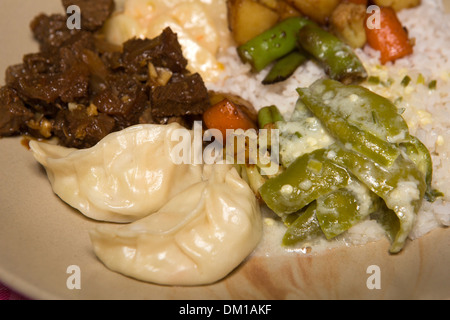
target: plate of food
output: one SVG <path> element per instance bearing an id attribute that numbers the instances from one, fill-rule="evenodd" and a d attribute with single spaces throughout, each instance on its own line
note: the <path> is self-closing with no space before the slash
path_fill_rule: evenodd
<path id="1" fill-rule="evenodd" d="M 77 0 L 27 2 L 7 0 L 0 3 L 1 49 L 0 73 L 4 74 L 0 90 L 0 162 L 3 168 L 0 183 L 0 282 L 31 299 L 293 300 L 298 299 L 450 299 L 450 231 L 450 161 L 449 156 L 450 62 L 448 1 L 353 1 L 325 0 L 314 6 L 311 1 L 279 0 L 173 0 L 104 0 L 93 2 Z"/>

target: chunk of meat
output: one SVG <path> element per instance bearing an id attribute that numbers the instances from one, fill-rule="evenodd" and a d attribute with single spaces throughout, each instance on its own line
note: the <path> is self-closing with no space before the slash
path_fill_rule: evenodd
<path id="1" fill-rule="evenodd" d="M 150 104 L 147 90 L 144 85 L 129 75 L 124 73 L 119 73 L 117 74 L 111 74 L 107 79 L 105 89 L 96 94 L 93 98 L 92 102 L 97 108 L 99 112 L 109 115 L 116 120 L 116 130 L 120 130 L 135 124 L 139 123 L 139 119 L 144 110 L 148 108 Z"/>
<path id="2" fill-rule="evenodd" d="M 3 86 L 0 90 L 0 136 L 11 136 L 20 134 L 25 131 L 24 125 L 26 122 L 34 117 L 34 113 L 26 107 L 14 90 Z"/>
<path id="3" fill-rule="evenodd" d="M 8 68 L 6 74 L 6 82 L 9 87 L 15 89 L 21 98 L 28 103 L 44 103 L 48 104 L 62 102 L 66 103 L 73 102 L 88 96 L 89 76 L 89 70 L 82 60 L 76 57 L 71 49 L 67 48 L 61 50 L 61 55 L 57 65 L 46 64 L 55 61 L 44 56 L 33 56 L 34 60 L 38 65 L 30 63 L 30 59 L 26 58 L 27 63 Z"/>
<path id="4" fill-rule="evenodd" d="M 66 10 L 69 6 L 74 5 L 78 6 L 80 8 L 81 16 L 81 29 L 89 31 L 95 31 L 101 28 L 107 19 L 113 12 L 115 8 L 115 4 L 114 0 L 94 0 L 96 1 L 88 0 L 62 0 L 63 5 Z"/>
<path id="5" fill-rule="evenodd" d="M 178 73 L 184 73 L 187 66 L 187 61 L 183 55 L 182 48 L 178 41 L 178 36 L 169 28 L 165 28 L 159 37 L 152 39 L 131 39 L 124 44 L 123 53 L 123 64 L 127 71 L 127 72 L 132 73 L 144 74 L 148 73 L 148 63 L 150 62 L 156 67 L 160 67 L 169 69 L 173 72 Z"/>
<path id="6" fill-rule="evenodd" d="M 174 121 L 189 127 L 195 119 L 201 119 L 201 115 L 210 105 L 208 93 L 202 78 L 197 74 L 192 75 L 187 69 L 187 63 L 177 36 L 170 28 L 166 28 L 159 36 L 153 39 L 133 39 L 118 47 L 106 42 L 98 31 L 114 8 L 112 0 L 62 0 L 64 5 L 78 5 L 82 12 L 82 30 L 67 28 L 67 15 L 39 15 L 31 22 L 31 29 L 40 46 L 40 52 L 25 55 L 21 64 L 9 67 L 6 72 L 6 86 L 1 89 L 0 98 L 0 137 L 18 134 L 26 134 L 38 138 L 58 137 L 60 145 L 76 148 L 87 148 L 96 144 L 108 134 L 139 123 L 169 123 Z"/>
<path id="7" fill-rule="evenodd" d="M 201 115 L 210 105 L 209 94 L 200 75 L 196 73 L 188 76 L 173 77 L 172 81 L 165 86 L 156 87 L 152 92 L 151 106 L 152 110 L 152 115 L 154 119 L 177 116 L 194 115 Z"/>
<path id="8" fill-rule="evenodd" d="M 115 127 L 115 120 L 108 115 L 100 113 L 96 115 L 90 114 L 87 108 L 83 106 L 78 106 L 72 110 L 68 109 L 61 110 L 56 117 L 54 127 L 54 135 L 59 138 L 61 144 L 67 147 L 82 149 L 92 147 L 107 135 L 113 131 Z"/>
<path id="9" fill-rule="evenodd" d="M 33 33 L 34 37 L 40 45 L 40 50 L 44 52 L 50 51 L 54 48 L 59 48 L 75 34 L 79 30 L 71 30 L 67 28 L 67 17 L 63 15 L 59 14 L 54 14 L 49 16 L 45 14 L 40 14 L 31 21 L 30 27 Z"/>

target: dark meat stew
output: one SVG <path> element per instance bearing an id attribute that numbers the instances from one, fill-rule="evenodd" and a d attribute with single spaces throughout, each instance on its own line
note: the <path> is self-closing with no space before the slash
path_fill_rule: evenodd
<path id="1" fill-rule="evenodd" d="M 101 28 L 114 9 L 114 1 L 104 0 L 94 2 L 85 0 L 71 1 L 62 0 L 64 7 L 73 4 L 79 5 L 82 10 L 82 28 L 70 30 L 66 24 L 67 16 L 58 14 L 49 15 L 41 14 L 33 20 L 30 27 L 40 46 L 40 52 L 25 55 L 21 64 L 9 67 L 6 72 L 6 85 L 0 89 L 0 137 L 26 135 L 39 139 L 58 138 L 61 145 L 76 148 L 87 148 L 93 146 L 108 134 L 136 124 L 145 123 L 165 124 L 175 121 L 188 127 L 196 119 L 200 119 L 205 110 L 210 107 L 209 94 L 200 75 L 190 73 L 176 34 L 170 28 L 164 29 L 160 36 L 153 39 L 131 39 L 122 46 L 118 47 L 106 42 L 101 36 Z"/>

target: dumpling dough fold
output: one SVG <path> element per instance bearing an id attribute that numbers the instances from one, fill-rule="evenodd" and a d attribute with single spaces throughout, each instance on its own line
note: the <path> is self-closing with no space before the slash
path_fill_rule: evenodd
<path id="1" fill-rule="evenodd" d="M 144 281 L 166 285 L 200 285 L 213 283 L 223 278 L 239 265 L 254 250 L 262 235 L 262 225 L 259 204 L 252 191 L 245 181 L 241 179 L 234 166 L 218 165 L 204 166 L 203 181 L 193 185 L 173 198 L 157 212 L 140 220 L 127 225 L 102 225 L 89 232 L 96 256 L 110 269 L 128 276 Z"/>
<path id="2" fill-rule="evenodd" d="M 168 125 L 137 125 L 109 135 L 103 139 L 94 147 L 83 150 L 71 149 L 36 141 L 30 142 L 30 146 L 36 160 L 44 166 L 54 192 L 64 201 L 88 217 L 96 220 L 122 223 L 134 221 L 153 213 L 160 209 L 167 201 L 188 187 L 202 180 L 202 166 L 183 164 L 175 164 L 171 159 L 171 150 L 180 142 L 171 140 L 172 134 L 175 130 L 187 130 L 175 123 Z"/>

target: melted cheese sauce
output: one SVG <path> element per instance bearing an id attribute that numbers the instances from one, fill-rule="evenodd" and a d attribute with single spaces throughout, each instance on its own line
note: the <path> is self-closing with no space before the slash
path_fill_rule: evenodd
<path id="1" fill-rule="evenodd" d="M 217 54 L 231 44 L 231 38 L 227 23 L 227 10 L 225 1 L 201 0 L 125 0 L 118 3 L 119 10 L 106 22 L 104 32 L 109 42 L 119 45 L 134 37 L 143 38 L 153 38 L 158 36 L 164 28 L 169 27 L 178 35 L 178 39 L 183 49 L 184 55 L 188 61 L 188 69 L 192 72 L 198 72 L 206 82 L 213 82 L 217 80 L 224 69 L 223 65 L 217 60 Z"/>

